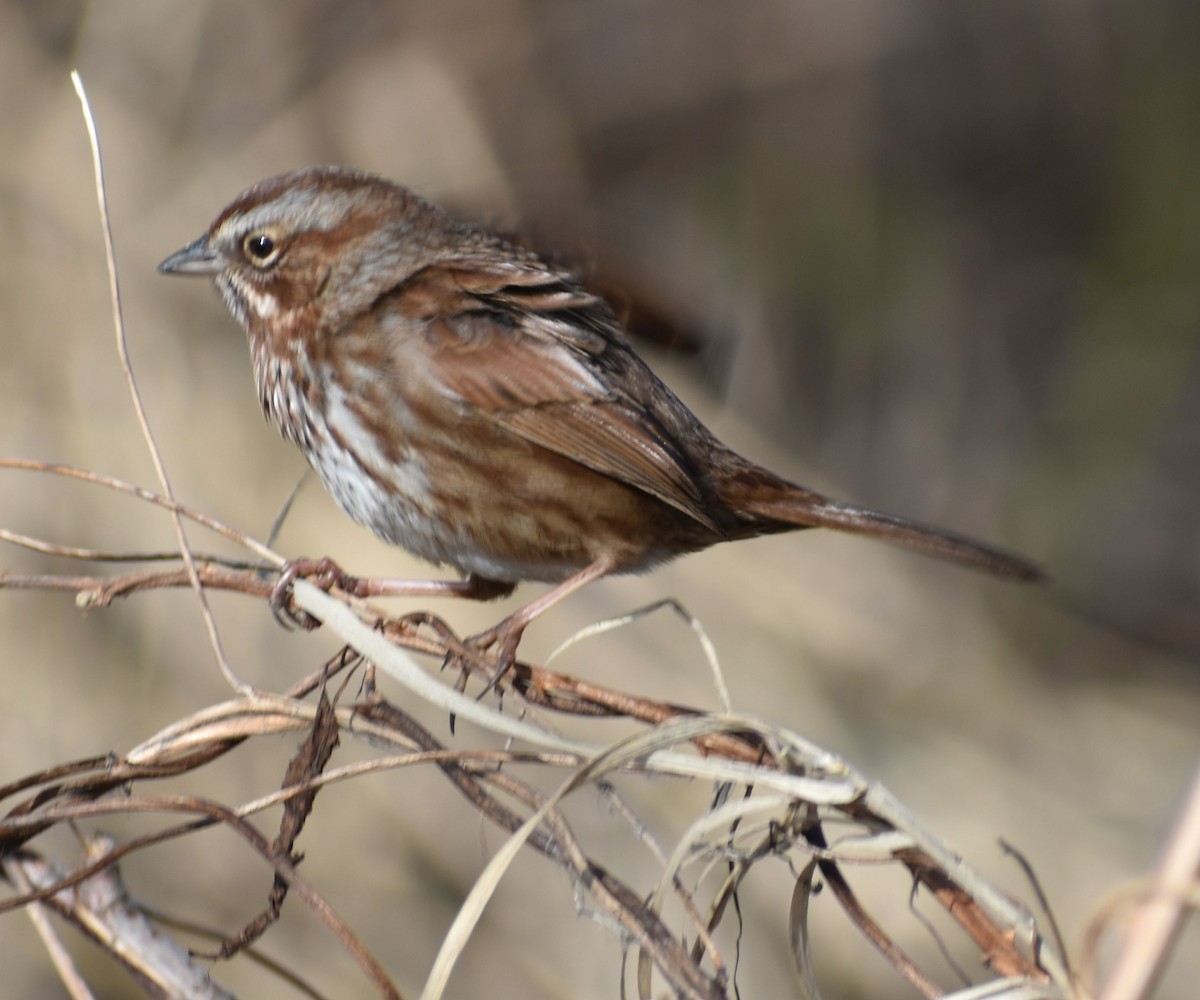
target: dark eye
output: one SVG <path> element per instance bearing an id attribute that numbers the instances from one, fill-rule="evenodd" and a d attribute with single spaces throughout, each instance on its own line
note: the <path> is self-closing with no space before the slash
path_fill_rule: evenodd
<path id="1" fill-rule="evenodd" d="M 244 237 L 242 245 L 246 257 L 253 263 L 260 266 L 270 265 L 278 255 L 279 251 L 278 245 L 272 237 L 264 233 L 252 233 Z"/>

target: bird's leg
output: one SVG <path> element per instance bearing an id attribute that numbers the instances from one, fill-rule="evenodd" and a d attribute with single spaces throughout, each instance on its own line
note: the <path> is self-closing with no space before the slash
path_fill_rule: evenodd
<path id="1" fill-rule="evenodd" d="M 471 573 L 465 580 L 426 580 L 379 578 L 345 578 L 352 583 L 348 591 L 359 597 L 418 596 L 448 596 L 483 601 L 488 601 L 509 596 L 514 591 L 516 583 L 492 580 Z"/>
<path id="2" fill-rule="evenodd" d="M 270 595 L 269 603 L 274 617 L 286 628 L 298 627 L 310 630 L 321 624 L 306 612 L 296 610 L 291 604 L 291 586 L 296 578 L 306 578 L 327 592 L 335 586 L 353 596 L 361 598 L 395 596 L 432 597 L 457 597 L 479 600 L 490 600 L 506 596 L 514 590 L 516 584 L 486 579 L 473 574 L 462 580 L 428 580 L 381 578 L 361 578 L 348 575 L 332 558 L 291 560 L 284 565 Z"/>
<path id="3" fill-rule="evenodd" d="M 514 663 L 517 647 L 524 631 L 533 621 L 557 604 L 590 583 L 611 572 L 616 567 L 614 562 L 609 556 L 603 556 L 573 575 L 552 587 L 537 598 L 515 611 L 492 628 L 466 640 L 466 645 L 480 651 L 494 650 L 496 655 L 496 668 L 483 693 L 491 689 L 495 684 Z"/>

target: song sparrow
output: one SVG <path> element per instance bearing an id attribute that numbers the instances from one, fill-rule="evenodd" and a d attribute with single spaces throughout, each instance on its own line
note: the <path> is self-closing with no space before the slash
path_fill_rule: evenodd
<path id="1" fill-rule="evenodd" d="M 842 503 L 785 480 L 726 448 L 633 352 L 610 305 L 589 293 L 576 276 L 509 242 L 454 219 L 401 186 L 347 168 L 317 167 L 285 174 L 252 186 L 223 210 L 204 235 L 162 262 L 160 272 L 210 276 L 248 335 L 261 406 L 285 437 L 298 445 L 342 509 L 383 539 L 466 575 L 441 591 L 492 597 L 527 579 L 557 584 L 487 634 L 511 657 L 524 626 L 561 598 L 601 575 L 638 571 L 719 542 L 809 527 L 826 527 L 887 540 L 921 552 L 1020 580 L 1038 580 L 1041 571 L 1021 558 L 910 520 Z"/>

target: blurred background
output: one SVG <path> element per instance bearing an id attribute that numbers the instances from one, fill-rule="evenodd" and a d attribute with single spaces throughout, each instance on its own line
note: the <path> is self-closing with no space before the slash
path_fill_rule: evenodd
<path id="1" fill-rule="evenodd" d="M 442 2 L 7 0 L 0 6 L 0 455 L 62 461 L 154 485 L 116 360 L 89 153 L 68 70 L 80 69 L 101 128 L 131 354 L 152 423 L 179 498 L 262 538 L 304 465 L 259 414 L 243 336 L 209 288 L 155 276 L 156 262 L 203 231 L 220 208 L 250 182 L 299 165 L 335 161 L 377 172 L 577 263 L 628 315 L 642 353 L 727 442 L 794 479 L 854 501 L 968 532 L 1037 558 L 1054 574 L 1050 588 L 1014 587 L 863 541 L 814 533 L 716 548 L 642 578 L 603 581 L 537 625 L 522 652 L 536 660 L 581 625 L 672 594 L 700 619 L 718 647 L 738 710 L 763 714 L 827 746 L 885 784 L 986 874 L 1027 900 L 1027 887 L 995 842 L 1001 835 L 1028 854 L 1073 947 L 1106 894 L 1152 867 L 1200 748 L 1200 6 L 1184 0 L 1109 2 L 874 0 L 446 0 Z M 226 696 L 189 594 L 152 594 L 83 616 L 67 596 L 0 591 L 0 782 L 73 758 L 129 748 L 176 718 Z M 407 990 L 416 991 L 460 901 L 499 841 L 438 778 L 401 774 L 330 792 L 301 841 L 306 869 Z M 453 985 L 454 996 L 613 997 L 620 951 L 609 932 L 578 916 L 566 881 L 533 858 L 493 903 Z M 140 549 L 175 545 L 167 518 L 62 480 L 0 471 L 0 526 L 66 544 Z M 167 850 L 128 860 L 124 873 L 138 897 L 172 913 L 232 930 L 263 902 L 270 878 L 231 838 L 215 835 L 184 864 Z M 660 615 L 571 651 L 555 666 L 648 695 L 716 708 L 704 661 L 684 625 Z M 233 664 L 250 683 L 279 690 L 334 649 L 331 637 L 285 635 L 256 601 L 213 598 Z M 314 482 L 304 490 L 278 544 L 287 555 L 331 555 L 353 572 L 419 576 L 430 571 L 348 523 Z M 742 996 L 791 995 L 785 924 L 790 875 L 782 865 L 743 899 Z M 815 958 L 832 998 L 900 995 L 895 979 L 826 899 L 817 900 Z M 295 904 L 264 947 L 337 997 L 374 995 L 316 923 Z M 6 996 L 61 996 L 24 915 L 6 915 L 0 941 Z M 278 758 L 216 771 L 231 802 L 272 788 L 295 741 L 279 741 Z M 1200 974 L 1200 938 L 1193 923 L 1159 996 L 1183 1000 Z M 936 965 L 935 946 L 910 917 L 902 882 L 872 900 L 878 915 L 910 924 L 914 954 Z M 246 995 L 287 995 L 261 972 L 237 963 L 214 974 Z M 4 547 L 2 570 L 78 573 L 76 566 Z M 438 606 L 464 633 L 496 621 L 500 607 Z M 129 982 L 100 963 L 88 967 L 118 997 Z M 575 821 L 614 822 L 595 801 Z"/>

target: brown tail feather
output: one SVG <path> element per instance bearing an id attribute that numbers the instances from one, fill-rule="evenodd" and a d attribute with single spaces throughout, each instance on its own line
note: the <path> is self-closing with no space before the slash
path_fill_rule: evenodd
<path id="1" fill-rule="evenodd" d="M 791 525 L 828 528 L 881 539 L 924 554 L 983 570 L 1003 577 L 1026 582 L 1045 580 L 1045 571 L 1028 560 L 973 540 L 904 518 L 838 502 L 790 484 L 781 484 L 780 493 L 774 497 L 748 497 L 738 504 L 739 509 L 755 516 Z"/>

